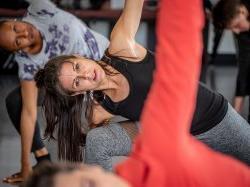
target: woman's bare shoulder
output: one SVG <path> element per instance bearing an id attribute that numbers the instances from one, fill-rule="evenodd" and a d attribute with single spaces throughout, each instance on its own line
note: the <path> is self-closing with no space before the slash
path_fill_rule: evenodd
<path id="1" fill-rule="evenodd" d="M 133 62 L 137 62 L 143 60 L 146 55 L 147 51 L 144 47 L 137 43 L 133 40 L 131 40 L 123 38 L 117 38 L 113 40 L 112 40 L 108 49 L 108 53 L 113 56 L 116 56 L 120 58 L 128 60 Z"/>

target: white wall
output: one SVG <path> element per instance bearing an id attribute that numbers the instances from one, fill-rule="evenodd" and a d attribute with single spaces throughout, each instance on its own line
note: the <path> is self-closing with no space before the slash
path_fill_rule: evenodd
<path id="1" fill-rule="evenodd" d="M 103 21 L 94 21 L 90 23 L 90 27 L 94 30 L 107 37 L 108 39 L 109 37 L 109 28 L 108 23 L 107 23 Z M 139 27 L 138 31 L 136 35 L 136 41 L 145 47 L 147 47 L 147 24 L 142 22 Z M 111 0 L 111 7 L 115 9 L 121 9 L 123 8 L 124 0 Z"/>
<path id="2" fill-rule="evenodd" d="M 236 52 L 234 40 L 233 36 L 231 31 L 225 31 L 225 32 L 218 48 L 218 53 L 221 54 L 235 54 Z M 146 23 L 142 23 L 139 28 L 138 33 L 137 31 L 136 38 L 137 42 L 138 42 L 144 46 L 147 47 L 147 39 L 148 35 L 147 30 L 147 25 Z M 95 22 L 92 22 L 90 27 L 107 37 L 109 37 L 108 34 L 108 24 L 104 22 L 99 21 Z M 214 33 L 213 32 L 213 27 L 212 23 L 210 23 L 209 32 L 208 50 L 208 54 L 212 52 L 213 42 Z M 123 6 L 124 0 L 111 0 L 111 7 L 121 9 Z M 211 1 L 213 4 L 217 2 L 219 0 L 211 0 Z"/>
<path id="3" fill-rule="evenodd" d="M 90 28 L 91 28 L 101 34 L 108 38 L 109 38 L 109 27 L 107 22 L 101 21 L 94 21 L 90 22 Z M 147 28 L 148 28 L 147 24 L 142 22 L 139 27 L 138 31 L 136 35 L 136 41 L 145 47 L 147 47 Z"/>

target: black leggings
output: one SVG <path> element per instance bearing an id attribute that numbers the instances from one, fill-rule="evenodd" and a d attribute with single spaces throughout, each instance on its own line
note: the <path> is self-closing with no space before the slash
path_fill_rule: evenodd
<path id="1" fill-rule="evenodd" d="M 19 133 L 20 135 L 20 121 L 21 117 L 22 105 L 21 88 L 19 87 L 17 88 L 16 88 L 8 94 L 5 101 L 8 114 L 14 126 Z M 45 147 L 45 146 L 42 140 L 39 125 L 37 121 L 36 122 L 35 127 L 35 131 L 34 133 L 32 146 L 31 151 L 34 152 L 37 150 L 38 150 Z M 37 105 L 40 106 L 41 104 L 42 98 L 42 94 L 39 93 Z"/>

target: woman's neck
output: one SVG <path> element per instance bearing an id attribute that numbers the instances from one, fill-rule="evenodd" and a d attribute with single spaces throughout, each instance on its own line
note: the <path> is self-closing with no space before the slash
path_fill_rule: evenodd
<path id="1" fill-rule="evenodd" d="M 118 77 L 120 77 L 119 74 L 114 74 L 116 75 L 106 75 L 106 76 L 102 83 L 98 89 L 103 91 L 104 93 L 106 92 L 110 92 L 112 89 L 113 91 L 119 89 L 120 86 L 119 81 L 120 78 Z"/>
<path id="2" fill-rule="evenodd" d="M 112 75 L 107 75 L 107 79 L 106 79 L 103 87 L 102 88 L 104 89 L 101 89 L 105 95 L 109 96 L 114 102 L 117 102 L 122 100 L 126 98 L 129 94 L 129 84 L 126 78 L 121 74 L 117 72 L 116 74 Z"/>

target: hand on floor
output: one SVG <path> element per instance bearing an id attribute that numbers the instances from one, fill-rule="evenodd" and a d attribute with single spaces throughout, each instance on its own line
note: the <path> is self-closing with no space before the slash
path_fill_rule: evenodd
<path id="1" fill-rule="evenodd" d="M 32 173 L 32 169 L 28 167 L 24 167 L 23 169 L 22 167 L 22 171 L 14 174 L 3 179 L 3 182 L 13 184 L 21 183 L 22 182 L 27 178 L 30 173 L 31 171 Z"/>
<path id="2" fill-rule="evenodd" d="M 3 182 L 8 183 L 13 183 L 11 184 L 23 182 L 23 177 L 22 177 L 20 172 L 16 173 L 3 179 Z"/>

